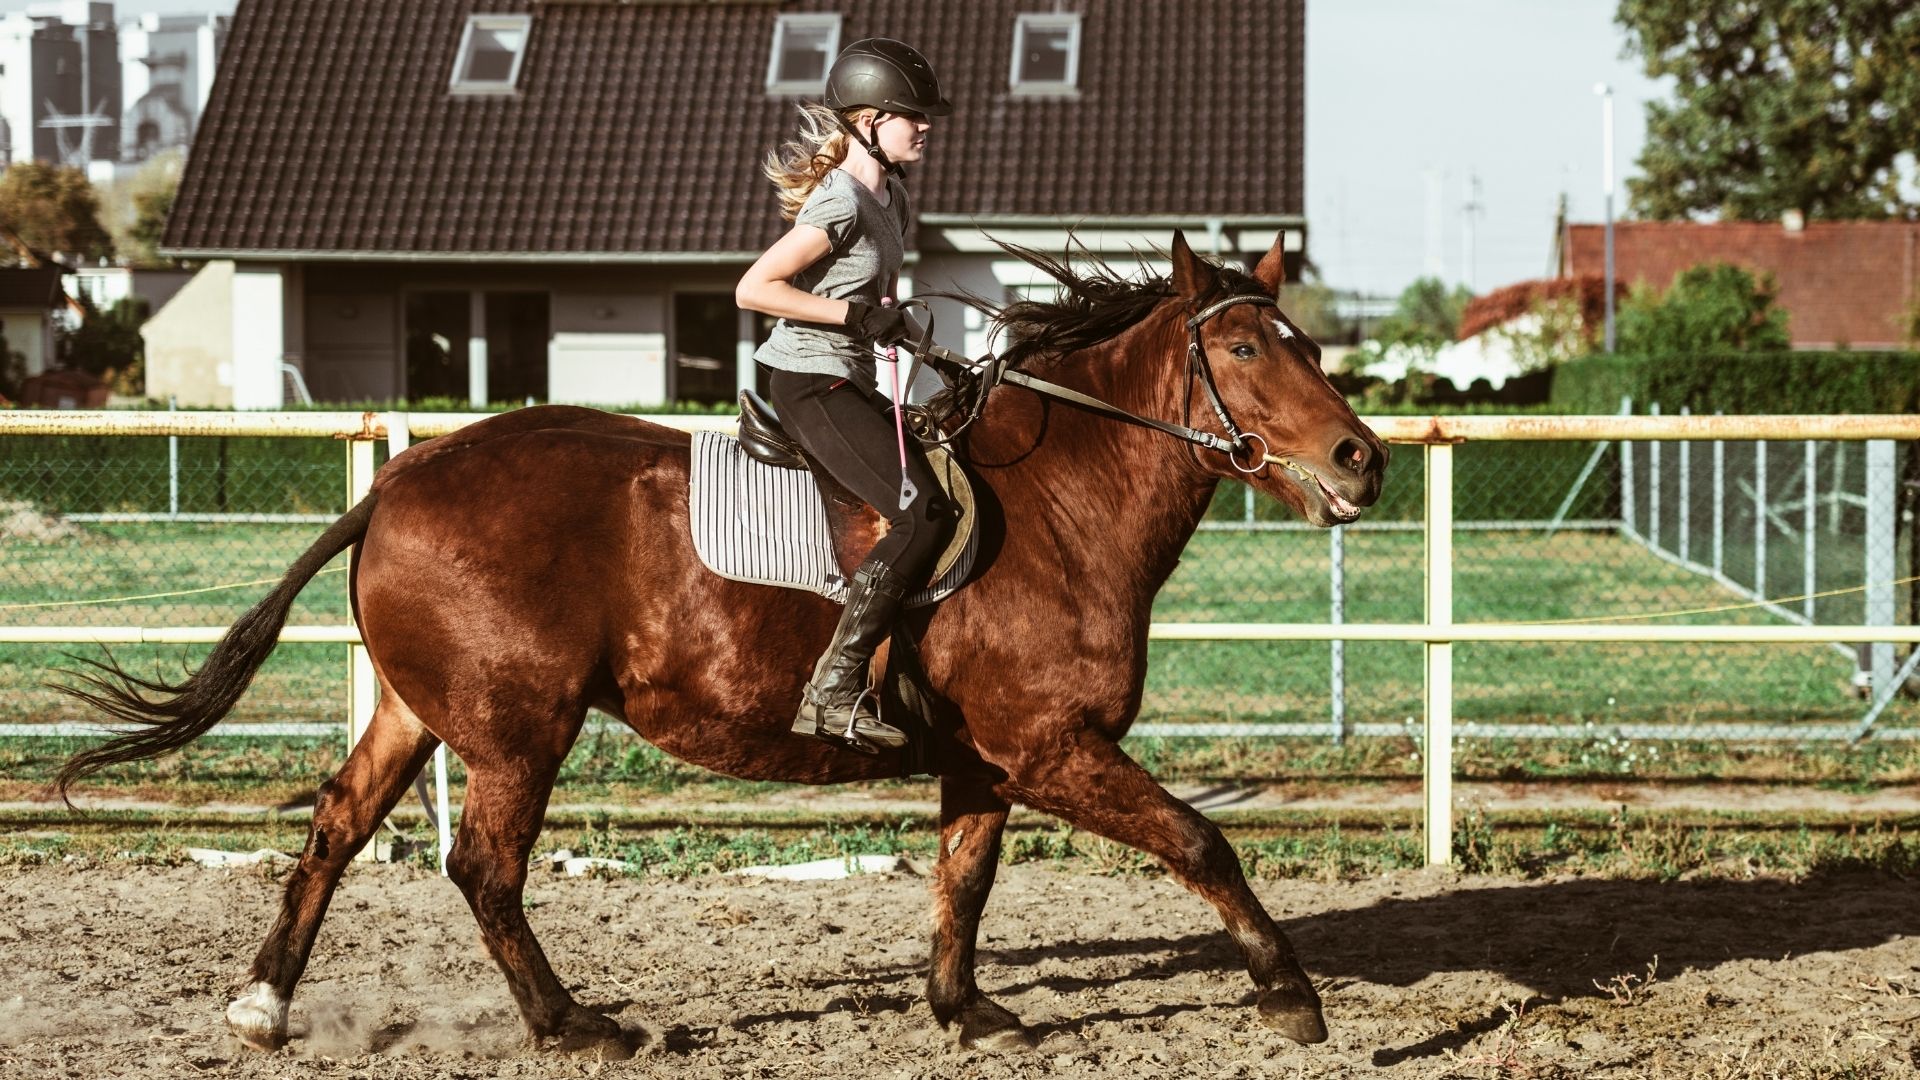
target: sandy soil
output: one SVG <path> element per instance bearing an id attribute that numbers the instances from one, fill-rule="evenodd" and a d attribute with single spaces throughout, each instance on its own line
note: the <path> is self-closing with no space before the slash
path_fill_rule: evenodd
<path id="1" fill-rule="evenodd" d="M 1881 877 L 1662 883 L 1573 879 L 1525 882 L 1412 871 L 1352 884 L 1270 883 L 1258 889 L 1324 988 L 1331 1042 L 1296 1048 L 1256 1023 L 1248 980 L 1211 910 L 1164 878 L 1106 877 L 1040 866 L 1003 867 L 983 933 L 980 984 L 1044 1035 L 1038 1050 L 1007 1056 L 960 1050 L 932 1022 L 921 996 L 926 951 L 926 881 L 900 874 L 801 884 L 730 878 L 589 880 L 539 874 L 528 892 L 533 922 L 564 981 L 646 1041 L 630 1062 L 560 1057 L 524 1047 L 517 1017 L 455 888 L 433 875 L 393 865 L 356 865 L 341 887 L 292 1012 L 293 1042 L 275 1056 L 244 1050 L 226 1034 L 220 1016 L 278 904 L 273 871 L 95 865 L 0 870 L 0 1076 L 762 1077 L 1293 1076 L 1601 1076 L 1920 1075 L 1920 887 Z"/>

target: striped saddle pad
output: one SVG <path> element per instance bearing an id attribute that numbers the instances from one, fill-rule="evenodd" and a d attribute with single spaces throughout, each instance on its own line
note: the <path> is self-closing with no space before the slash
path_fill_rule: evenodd
<path id="1" fill-rule="evenodd" d="M 694 432 L 689 483 L 689 506 L 694 546 L 702 562 L 717 574 L 735 580 L 807 590 L 842 604 L 849 585 L 834 547 L 828 508 L 810 471 L 773 466 L 749 456 L 734 437 L 718 432 Z M 970 572 L 977 548 L 974 502 L 966 475 L 943 449 L 930 448 L 927 457 L 950 500 L 963 509 L 952 539 L 937 561 L 937 576 L 931 585 L 907 597 L 907 607 L 932 604 L 957 590 Z"/>

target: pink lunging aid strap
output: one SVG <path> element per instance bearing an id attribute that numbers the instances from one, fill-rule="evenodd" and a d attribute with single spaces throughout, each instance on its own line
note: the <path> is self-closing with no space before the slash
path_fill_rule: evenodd
<path id="1" fill-rule="evenodd" d="M 901 484 L 899 509 L 903 511 L 909 508 L 917 495 L 917 490 L 908 474 L 905 442 L 897 346 L 889 345 L 885 350 L 891 381 L 894 419 L 901 472 Z M 881 301 L 883 308 L 896 305 L 893 297 L 883 297 Z"/>

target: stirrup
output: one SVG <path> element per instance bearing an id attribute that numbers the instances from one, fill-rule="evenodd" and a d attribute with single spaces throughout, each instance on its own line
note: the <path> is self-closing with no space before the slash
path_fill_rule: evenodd
<path id="1" fill-rule="evenodd" d="M 849 706 L 835 706 L 813 700 L 810 686 L 803 693 L 803 699 L 790 730 L 796 734 L 809 735 L 848 749 L 875 757 L 884 750 L 903 749 L 907 743 L 907 734 L 878 718 L 879 697 L 873 688 L 864 689 Z M 869 697 L 873 697 L 874 709 L 863 713 L 860 707 Z M 844 708 L 845 726 L 839 726 L 837 715 Z"/>

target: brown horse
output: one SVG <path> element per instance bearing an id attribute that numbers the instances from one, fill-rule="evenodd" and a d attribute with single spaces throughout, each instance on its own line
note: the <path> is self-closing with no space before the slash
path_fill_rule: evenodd
<path id="1" fill-rule="evenodd" d="M 822 784 L 900 774 L 899 755 L 865 756 L 787 731 L 795 701 L 838 608 L 815 595 L 725 580 L 701 568 L 692 547 L 687 506 L 689 439 L 686 433 L 586 409 L 543 406 L 496 416 L 398 455 L 377 476 L 372 493 L 329 528 L 183 684 L 142 681 L 106 663 L 79 697 L 141 727 L 74 757 L 59 776 L 60 789 L 97 769 L 183 747 L 228 712 L 273 647 L 296 593 L 333 555 L 357 542 L 350 596 L 381 687 L 375 718 L 339 773 L 320 787 L 307 844 L 286 884 L 283 905 L 227 1018 L 241 1039 L 268 1048 L 285 1041 L 287 1007 L 340 874 L 442 741 L 466 763 L 469 786 L 447 872 L 463 893 L 535 1041 L 611 1046 L 625 1038 L 613 1020 L 577 1004 L 553 973 L 525 917 L 521 891 L 555 778 L 591 707 L 606 711 L 667 752 L 729 776 Z M 1176 234 L 1171 278 L 1132 282 L 1048 264 L 1066 287 L 1060 302 L 1017 304 L 999 314 L 1020 339 L 1010 355 L 1029 372 L 1151 419 L 1214 418 L 1205 383 L 1287 468 L 1208 450 L 1007 384 L 993 390 L 965 445 L 992 517 L 974 581 L 913 621 L 926 682 L 949 729 L 932 748 L 930 770 L 941 778 L 940 836 L 928 994 L 934 1016 L 966 1045 L 1031 1046 L 1032 1034 L 974 983 L 977 924 L 993 882 L 1009 807 L 1017 802 L 1156 856 L 1217 910 L 1244 953 L 1264 1020 L 1300 1043 L 1325 1039 L 1319 998 L 1283 934 L 1251 892 L 1233 848 L 1204 816 L 1170 795 L 1118 747 L 1141 705 L 1151 606 L 1223 478 L 1243 479 L 1322 527 L 1348 521 L 1377 499 L 1388 453 L 1321 373 L 1317 347 L 1271 303 L 1283 276 L 1278 243 L 1251 275 L 1202 262 Z M 1215 379 L 1188 379 L 1189 319 L 1212 309 L 1194 332 Z"/>

